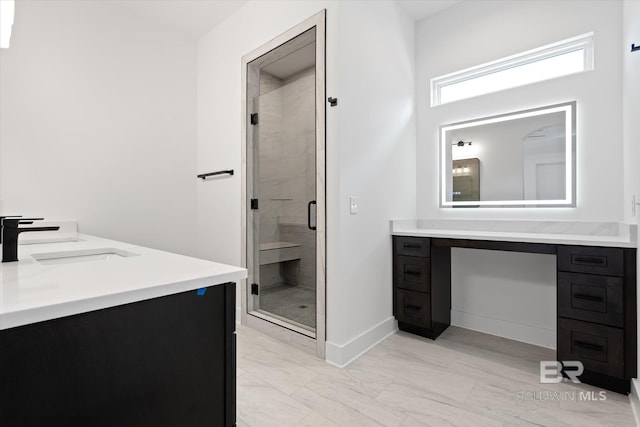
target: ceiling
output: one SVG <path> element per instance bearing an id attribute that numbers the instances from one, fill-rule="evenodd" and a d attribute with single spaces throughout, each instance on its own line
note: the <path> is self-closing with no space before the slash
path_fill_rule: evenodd
<path id="1" fill-rule="evenodd" d="M 187 35 L 196 41 L 247 3 L 247 0 L 124 0 L 117 3 L 126 11 L 169 28 Z"/>
<path id="2" fill-rule="evenodd" d="M 195 40 L 199 39 L 246 4 L 249 0 L 120 0 L 116 2 L 128 12 L 187 35 Z M 397 0 L 397 2 L 414 20 L 419 21 L 435 14 L 462 1 L 463 0 Z"/>
<path id="3" fill-rule="evenodd" d="M 416 22 L 424 19 L 461 2 L 463 0 L 398 0 L 397 2 Z"/>

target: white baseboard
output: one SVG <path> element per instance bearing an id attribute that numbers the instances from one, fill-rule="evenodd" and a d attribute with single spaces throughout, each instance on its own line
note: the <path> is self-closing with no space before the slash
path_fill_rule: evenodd
<path id="1" fill-rule="evenodd" d="M 473 330 L 510 339 L 551 349 L 556 349 L 556 330 L 542 328 L 534 326 L 521 324 L 490 317 L 455 310 L 451 310 L 451 325 Z"/>
<path id="2" fill-rule="evenodd" d="M 325 346 L 326 350 L 325 358 L 326 362 L 341 368 L 345 367 L 365 353 L 370 349 L 397 331 L 397 324 L 394 317 L 390 317 L 342 345 L 333 343 L 327 341 Z"/>
<path id="3" fill-rule="evenodd" d="M 631 391 L 629 395 L 629 399 L 636 425 L 636 426 L 640 426 L 640 380 L 636 378 L 631 380 Z"/>

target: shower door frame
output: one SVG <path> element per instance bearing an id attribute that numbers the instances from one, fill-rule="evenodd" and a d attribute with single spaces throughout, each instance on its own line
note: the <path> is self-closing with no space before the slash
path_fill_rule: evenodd
<path id="1" fill-rule="evenodd" d="M 326 10 L 322 10 L 306 20 L 242 57 L 242 210 L 242 249 L 241 254 L 242 266 L 248 269 L 248 278 L 243 281 L 241 288 L 241 323 L 265 333 L 296 345 L 324 359 L 325 355 L 326 327 L 326 277 L 325 273 L 326 253 L 326 224 L 325 155 L 326 97 L 325 82 Z M 254 266 L 254 234 L 255 228 L 248 212 L 253 178 L 253 172 L 247 166 L 247 155 L 253 155 L 254 134 L 250 130 L 250 111 L 255 97 L 259 95 L 259 66 L 250 64 L 255 60 L 315 27 L 316 33 L 315 95 L 316 171 L 316 323 L 315 338 L 296 332 L 296 328 L 279 319 L 249 313 L 251 295 L 248 288 L 253 281 Z"/>

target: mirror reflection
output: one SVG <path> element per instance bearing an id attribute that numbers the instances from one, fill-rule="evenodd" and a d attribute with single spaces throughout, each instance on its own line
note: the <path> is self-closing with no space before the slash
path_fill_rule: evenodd
<path id="1" fill-rule="evenodd" d="M 440 131 L 441 157 L 441 207 L 519 206 L 575 206 L 574 128 L 575 102 L 473 120 L 441 126 Z"/>

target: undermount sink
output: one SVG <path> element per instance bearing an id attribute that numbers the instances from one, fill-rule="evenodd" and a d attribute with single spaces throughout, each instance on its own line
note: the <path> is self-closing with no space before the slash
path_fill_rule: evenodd
<path id="1" fill-rule="evenodd" d="M 40 244 L 59 243 L 82 242 L 86 240 L 75 237 L 61 237 L 59 238 L 47 238 L 39 239 L 19 240 L 19 245 L 29 245 Z"/>
<path id="2" fill-rule="evenodd" d="M 51 265 L 73 263 L 95 261 L 109 261 L 125 257 L 138 256 L 138 254 L 115 248 L 96 248 L 92 249 L 39 253 L 33 254 L 31 256 L 40 263 L 46 265 Z"/>

